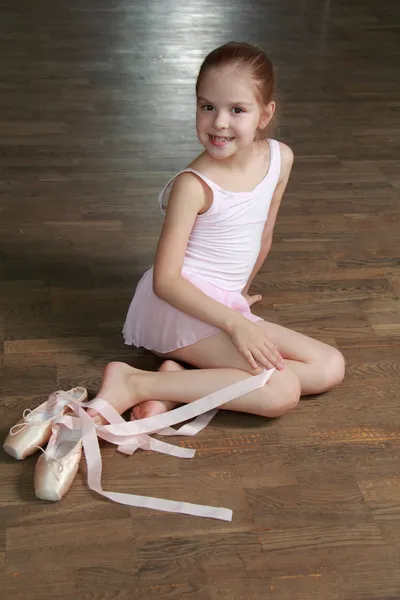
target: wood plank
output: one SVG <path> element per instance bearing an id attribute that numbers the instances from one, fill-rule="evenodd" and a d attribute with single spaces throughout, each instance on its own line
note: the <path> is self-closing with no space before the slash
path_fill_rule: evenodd
<path id="1" fill-rule="evenodd" d="M 157 371 L 163 359 L 124 344 L 121 329 L 133 292 L 144 270 L 151 266 L 163 220 L 156 198 L 167 181 L 202 151 L 194 128 L 194 82 L 202 59 L 211 49 L 230 38 L 256 43 L 268 52 L 276 65 L 279 115 L 275 136 L 292 147 L 296 158 L 275 227 L 273 246 L 251 289 L 264 295 L 253 311 L 264 318 L 336 346 L 346 356 L 346 377 L 342 384 L 324 395 L 305 397 L 294 410 L 275 420 L 221 410 L 211 424 L 195 438 L 177 438 L 171 442 L 197 450 L 194 459 L 185 461 L 140 450 L 130 458 L 101 442 L 104 464 L 102 479 L 105 489 L 233 508 L 232 523 L 112 504 L 88 489 L 84 459 L 69 494 L 59 503 L 36 500 L 32 483 L 38 454 L 19 463 L 4 453 L 0 466 L 0 567 L 3 596 L 17 600 L 394 600 L 400 599 L 400 481 L 399 477 L 400 315 L 400 103 L 398 27 L 400 4 L 394 0 L 378 3 L 273 0 L 223 3 L 201 0 L 196 3 L 89 0 L 55 3 L 0 0 L 0 414 L 3 438 L 25 409 L 37 406 L 53 391 L 83 384 L 94 398 L 108 361 L 122 361 L 144 370 Z"/>

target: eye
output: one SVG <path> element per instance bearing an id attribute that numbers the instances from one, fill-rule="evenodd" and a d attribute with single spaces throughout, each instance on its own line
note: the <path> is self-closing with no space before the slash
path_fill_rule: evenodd
<path id="1" fill-rule="evenodd" d="M 209 104 L 206 104 L 202 106 L 202 108 L 203 110 L 209 112 L 207 111 L 211 111 L 213 110 L 213 106 Z"/>
<path id="2" fill-rule="evenodd" d="M 244 112 L 244 110 L 243 109 L 239 107 L 234 107 L 236 108 L 233 108 L 234 113 L 236 114 L 240 114 Z"/>

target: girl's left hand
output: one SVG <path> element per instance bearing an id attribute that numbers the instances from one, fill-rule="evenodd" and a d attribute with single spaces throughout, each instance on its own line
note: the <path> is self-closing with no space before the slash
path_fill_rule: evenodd
<path id="1" fill-rule="evenodd" d="M 260 301 L 262 298 L 263 297 L 259 294 L 251 295 L 247 293 L 243 293 L 243 295 L 250 307 L 255 303 Z"/>

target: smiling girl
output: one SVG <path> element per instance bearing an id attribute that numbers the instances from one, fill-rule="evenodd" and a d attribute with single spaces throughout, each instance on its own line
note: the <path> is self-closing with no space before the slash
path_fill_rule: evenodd
<path id="1" fill-rule="evenodd" d="M 344 360 L 339 350 L 254 315 L 250 306 L 260 298 L 249 294 L 250 285 L 265 259 L 271 246 L 276 219 L 293 164 L 293 154 L 289 146 L 268 137 L 267 132 L 275 111 L 273 66 L 267 55 L 260 49 L 246 43 L 228 43 L 210 52 L 201 66 L 196 85 L 197 106 L 196 119 L 197 136 L 205 149 L 189 166 L 167 183 L 160 195 L 160 204 L 165 217 L 153 267 L 144 274 L 138 285 L 125 322 L 124 337 L 127 344 L 143 347 L 166 359 L 159 372 L 142 371 L 123 363 L 110 363 L 106 368 L 99 396 L 110 403 L 121 413 L 133 406 L 133 417 L 138 419 L 162 413 L 173 408 L 179 403 L 189 403 L 267 369 L 276 369 L 264 387 L 232 400 L 223 408 L 275 418 L 294 408 L 302 395 L 321 393 L 340 383 L 344 375 Z M 186 371 L 174 360 L 186 362 L 198 369 Z M 95 411 L 90 414 L 99 419 Z"/>

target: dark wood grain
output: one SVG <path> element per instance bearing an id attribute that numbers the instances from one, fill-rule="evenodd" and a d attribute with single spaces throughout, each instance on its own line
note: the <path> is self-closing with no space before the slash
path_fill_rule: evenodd
<path id="1" fill-rule="evenodd" d="M 94 396 L 107 361 L 123 360 L 141 368 L 156 370 L 161 362 L 148 353 L 124 346 L 121 333 L 124 316 L 141 273 L 151 264 L 162 223 L 156 197 L 166 181 L 201 150 L 194 129 L 194 82 L 201 60 L 210 49 L 231 39 L 253 42 L 268 51 L 277 68 L 280 116 L 276 136 L 294 149 L 295 164 L 276 225 L 273 248 L 253 287 L 264 295 L 256 310 L 261 316 L 337 346 L 345 355 L 348 371 L 342 386 L 322 396 L 310 397 L 281 419 L 266 421 L 254 416 L 223 412 L 196 438 L 177 441 L 198 451 L 191 462 L 142 451 L 129 458 L 103 443 L 103 486 L 107 489 L 230 507 L 235 511 L 232 523 L 125 507 L 104 500 L 87 490 L 84 461 L 69 494 L 56 505 L 36 500 L 32 484 L 36 456 L 19 463 L 3 453 L 0 465 L 0 568 L 3 597 L 19 600 L 397 600 L 400 596 L 400 343 L 400 135 L 399 2 L 305 0 L 299 4 L 284 0 L 166 2 L 83 0 L 67 2 L 0 0 L 0 414 L 3 438 L 25 408 L 34 406 L 53 390 L 84 384 Z"/>

